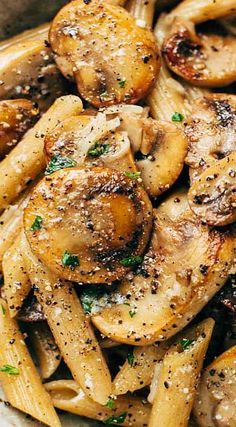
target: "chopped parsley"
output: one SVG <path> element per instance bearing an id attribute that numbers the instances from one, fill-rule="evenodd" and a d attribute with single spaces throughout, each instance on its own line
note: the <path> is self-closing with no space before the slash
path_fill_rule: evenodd
<path id="1" fill-rule="evenodd" d="M 118 425 L 124 423 L 125 420 L 127 416 L 127 412 L 125 412 L 120 415 L 116 416 L 112 416 L 107 419 L 103 421 L 103 423 L 113 425 Z"/>
<path id="2" fill-rule="evenodd" d="M 132 319 L 134 317 L 136 313 L 135 310 L 131 310 L 130 309 L 129 314 Z"/>
<path id="3" fill-rule="evenodd" d="M 184 338 L 178 343 L 181 345 L 181 346 L 184 351 L 186 349 L 195 341 L 190 339 Z"/>
<path id="4" fill-rule="evenodd" d="M 96 143 L 89 149 L 87 154 L 92 157 L 99 157 L 103 155 L 108 153 L 110 148 L 109 144 L 103 144 L 98 142 L 94 142 Z"/>
<path id="5" fill-rule="evenodd" d="M 82 306 L 86 314 L 91 314 L 91 312 L 94 302 L 99 299 L 98 298 L 104 294 L 104 289 L 101 287 L 97 285 L 92 285 L 88 287 L 87 287 L 83 290 L 81 295 L 80 297 Z"/>
<path id="6" fill-rule="evenodd" d="M 73 271 L 80 263 L 79 264 L 79 259 L 77 255 L 74 255 L 70 253 L 67 251 L 65 251 L 62 257 L 62 265 L 66 267 L 68 267 Z"/>
<path id="7" fill-rule="evenodd" d="M 134 351 L 128 353 L 127 358 L 128 364 L 132 367 L 133 367 L 135 358 L 133 352 Z"/>
<path id="8" fill-rule="evenodd" d="M 118 80 L 118 84 L 120 88 L 124 88 L 126 83 L 126 79 L 124 79 L 119 81 Z"/>
<path id="9" fill-rule="evenodd" d="M 54 156 L 48 164 L 47 167 L 45 171 L 45 175 L 49 175 L 61 169 L 73 167 L 77 165 L 77 162 L 73 159 L 69 157 L 64 157 L 60 155 L 56 155 L 58 156 Z"/>
<path id="10" fill-rule="evenodd" d="M 177 112 L 175 112 L 172 116 L 172 121 L 175 122 L 182 122 L 184 118 L 184 117 L 181 113 Z"/>
<path id="11" fill-rule="evenodd" d="M 139 256 L 130 256 L 126 258 L 125 258 L 120 261 L 123 266 L 126 267 L 131 267 L 140 265 L 143 261 L 143 257 Z"/>
<path id="12" fill-rule="evenodd" d="M 31 232 L 32 231 L 40 230 L 42 228 L 43 218 L 41 216 L 37 215 L 35 218 L 35 219 L 30 228 Z"/>
<path id="13" fill-rule="evenodd" d="M 6 373 L 10 375 L 19 375 L 19 369 L 11 365 L 6 364 L 1 367 L 0 368 L 0 372 L 2 372 Z"/>
<path id="14" fill-rule="evenodd" d="M 132 179 L 138 179 L 140 177 L 141 173 L 142 172 L 130 172 L 128 171 L 124 173 L 125 176 Z"/>
<path id="15" fill-rule="evenodd" d="M 106 405 L 109 409 L 113 409 L 114 407 L 115 401 L 113 400 L 115 399 L 109 398 L 106 404 Z"/>
<path id="16" fill-rule="evenodd" d="M 210 376 L 214 376 L 216 372 L 216 370 L 215 369 L 211 369 L 209 372 Z"/>
<path id="17" fill-rule="evenodd" d="M 1 309 L 4 316 L 6 314 L 6 310 L 4 306 L 1 304 Z"/>

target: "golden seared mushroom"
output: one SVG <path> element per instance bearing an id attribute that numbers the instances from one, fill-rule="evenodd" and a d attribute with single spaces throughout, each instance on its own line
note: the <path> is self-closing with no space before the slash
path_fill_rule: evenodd
<path id="1" fill-rule="evenodd" d="M 148 242 L 152 226 L 152 206 L 145 192 L 136 181 L 128 178 L 116 171 L 105 168 L 99 167 L 95 168 L 79 168 L 63 169 L 45 177 L 35 188 L 24 214 L 24 225 L 27 238 L 34 253 L 47 267 L 61 278 L 84 283 L 110 283 L 115 280 L 120 279 L 129 271 L 131 267 L 139 265 L 142 261 L 142 256 Z"/>
<path id="2" fill-rule="evenodd" d="M 166 122 L 159 122 L 149 119 L 149 129 L 153 126 L 157 132 L 153 134 L 154 138 L 143 141 L 140 151 L 141 155 L 141 160 L 137 160 L 137 168 L 141 171 L 141 175 L 146 191 L 152 196 L 158 196 L 170 188 L 179 176 L 183 168 L 185 159 L 187 152 L 187 140 L 182 130 L 176 127 L 174 124 Z"/>
<path id="3" fill-rule="evenodd" d="M 236 345 L 225 352 L 212 362 L 204 372 L 199 385 L 196 399 L 194 405 L 194 413 L 197 422 L 200 427 L 235 427 L 236 423 Z"/>
<path id="4" fill-rule="evenodd" d="M 38 117 L 39 112 L 37 107 L 29 100 L 23 99 L 18 99 L 14 100 L 0 101 L 0 158 L 1 158 L 8 154 L 11 150 L 17 143 L 27 130 L 34 124 Z"/>
<path id="5" fill-rule="evenodd" d="M 39 104 L 40 110 L 46 111 L 56 98 L 66 93 L 64 80 L 54 62 L 52 52 L 48 45 L 47 39 L 49 26 L 45 25 L 8 40 L 4 42 L 0 48 L 0 99 L 17 98 L 29 98 Z"/>
<path id="6" fill-rule="evenodd" d="M 185 161 L 190 167 L 190 173 L 192 181 L 196 180 L 202 172 L 216 161 L 226 156 L 232 152 L 236 151 L 236 96 L 229 94 L 210 94 L 195 102 L 192 115 L 185 128 L 185 132 L 189 142 L 188 153 Z"/>
<path id="7" fill-rule="evenodd" d="M 180 18 L 176 18 L 164 42 L 162 50 L 164 58 L 171 70 L 184 79 L 197 86 L 215 87 L 226 86 L 236 80 L 236 38 L 230 35 L 225 36 L 211 33 L 207 34 L 196 34 L 193 24 L 189 21 L 185 21 Z"/>
<path id="8" fill-rule="evenodd" d="M 96 327 L 106 336 L 116 341 L 136 345 L 145 345 L 169 338 L 185 326 L 203 307 L 224 284 L 228 276 L 235 254 L 235 243 L 233 237 L 226 233 L 210 229 L 199 221 L 192 213 L 188 207 L 187 194 L 177 192 L 159 206 L 155 213 L 155 222 L 151 246 L 137 275 L 132 279 L 124 281 L 116 290 L 114 301 L 108 308 L 100 303 L 101 311 L 92 311 L 92 320 Z"/>
<path id="9" fill-rule="evenodd" d="M 94 106 L 99 107 L 123 102 L 132 104 L 145 97 L 155 82 L 160 66 L 160 62 L 158 50 L 153 34 L 149 30 L 137 26 L 135 19 L 124 9 L 107 3 L 101 0 L 92 0 L 88 2 L 81 0 L 75 0 L 66 5 L 56 16 L 51 26 L 49 37 L 56 61 L 63 75 L 76 81 L 81 96 Z"/>
<path id="10" fill-rule="evenodd" d="M 216 162 L 202 173 L 198 179 L 193 184 L 190 189 L 188 197 L 189 203 L 192 210 L 201 220 L 212 226 L 222 226 L 233 223 L 236 219 L 236 151 Z"/>

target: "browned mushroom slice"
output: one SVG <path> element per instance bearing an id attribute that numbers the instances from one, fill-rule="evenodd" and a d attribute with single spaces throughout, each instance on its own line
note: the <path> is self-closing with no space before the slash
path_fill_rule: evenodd
<path id="1" fill-rule="evenodd" d="M 151 247 L 138 274 L 133 279 L 124 281 L 116 290 L 117 299 L 107 307 L 101 308 L 100 312 L 94 312 L 92 319 L 96 327 L 106 336 L 116 341 L 136 345 L 144 345 L 167 339 L 179 331 L 192 319 L 223 285 L 227 279 L 234 256 L 235 243 L 232 237 L 223 232 L 211 230 L 195 217 L 188 208 L 187 194 L 175 193 L 172 197 L 163 203 L 156 211 L 156 218 Z"/>
<path id="2" fill-rule="evenodd" d="M 0 101 L 0 158 L 9 153 L 11 150 L 17 143 L 23 135 L 34 123 L 38 117 L 38 110 L 31 101 L 24 99 L 18 99 L 16 100 Z"/>
<path id="3" fill-rule="evenodd" d="M 52 48 L 56 55 L 56 61 L 64 76 L 71 78 L 75 78 L 80 94 L 93 105 L 97 107 L 120 103 L 134 103 L 145 96 L 154 84 L 160 67 L 159 53 L 153 34 L 148 30 L 137 26 L 135 20 L 125 9 L 105 3 L 101 0 L 94 0 L 87 2 L 76 0 L 71 2 L 62 9 L 55 18 L 52 24 L 49 37 Z"/>
<path id="4" fill-rule="evenodd" d="M 236 406 L 235 402 L 236 390 L 236 345 L 225 352 L 211 363 L 205 371 L 202 376 L 198 390 L 194 406 L 194 413 L 197 422 L 200 427 L 235 427 L 236 423 Z"/>
<path id="5" fill-rule="evenodd" d="M 194 182 L 190 189 L 188 197 L 190 206 L 194 213 L 203 221 L 210 225 L 219 226 L 230 224 L 236 220 L 236 151 L 223 159 L 216 162 L 200 175 L 199 179 Z"/>
<path id="6" fill-rule="evenodd" d="M 163 54 L 169 67 L 178 75 L 195 85 L 214 87 L 226 86 L 236 80 L 236 39 L 232 36 L 221 36 L 214 34 L 196 34 L 192 23 L 187 21 L 183 21 L 178 17 L 174 22 L 171 30 L 163 44 Z"/>
<path id="7" fill-rule="evenodd" d="M 44 264 L 61 278 L 84 283 L 109 283 L 124 276 L 131 266 L 138 266 L 142 261 L 142 256 L 149 239 L 152 223 L 152 209 L 151 204 L 145 192 L 136 181 L 128 178 L 116 171 L 107 168 L 72 168 L 58 171 L 42 180 L 34 190 L 24 214 L 24 225 L 27 237 L 33 251 Z"/>
<path id="8" fill-rule="evenodd" d="M 236 96 L 229 94 L 211 94 L 196 102 L 192 116 L 185 128 L 185 132 L 189 142 L 189 147 L 186 162 L 191 168 L 190 172 L 192 180 L 195 180 L 203 171 L 207 167 L 216 161 L 236 150 Z"/>
<path id="9" fill-rule="evenodd" d="M 149 121 L 149 127 L 155 126 L 157 131 L 154 140 L 148 140 L 149 144 L 149 148 L 144 139 L 140 152 L 145 154 L 144 159 L 137 160 L 137 168 L 141 171 L 141 175 L 146 191 L 152 196 L 158 196 L 170 188 L 179 176 L 183 168 L 185 157 L 187 153 L 187 140 L 182 130 L 178 128 L 173 124 L 164 122 Z"/>

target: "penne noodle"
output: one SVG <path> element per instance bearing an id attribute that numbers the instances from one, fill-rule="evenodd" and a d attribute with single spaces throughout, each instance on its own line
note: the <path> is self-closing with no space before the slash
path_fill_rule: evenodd
<path id="1" fill-rule="evenodd" d="M 129 356 L 128 358 L 116 376 L 113 382 L 113 393 L 116 395 L 125 394 L 128 392 L 133 392 L 146 386 L 151 384 L 152 379 L 154 370 L 156 363 L 160 361 L 164 356 L 166 352 L 169 347 L 168 342 L 164 342 L 157 346 L 156 345 L 139 347 L 135 348 L 131 354 L 131 359 Z"/>
<path id="2" fill-rule="evenodd" d="M 37 297 L 42 306 L 50 328 L 57 344 L 65 361 L 72 373 L 73 377 L 90 397 L 97 402 L 105 405 L 111 392 L 111 380 L 108 368 L 89 321 L 82 308 L 79 300 L 71 284 L 65 282 L 61 282 L 44 267 L 33 255 L 25 238 L 25 249 L 24 256 L 31 283 L 38 287 Z"/>
<path id="3" fill-rule="evenodd" d="M 115 5 L 124 6 L 124 5 L 126 2 L 126 0 L 106 0 L 108 4 L 109 3 L 113 5 Z"/>
<path id="4" fill-rule="evenodd" d="M 79 97 L 69 95 L 64 97 L 58 98 L 55 102 L 32 129 L 28 131 L 22 140 L 0 164 L 0 209 L 6 208 L 20 193 L 25 187 L 28 182 L 36 177 L 45 167 L 44 146 L 44 140 L 45 134 L 53 129 L 61 120 L 79 114 L 82 109 L 82 103 Z"/>
<path id="5" fill-rule="evenodd" d="M 61 361 L 61 355 L 59 350 L 56 344 L 52 334 L 49 328 L 45 322 L 36 322 L 30 326 L 28 333 L 39 363 L 40 372 L 42 379 L 47 379 L 51 377 L 55 372 L 59 366 Z"/>
<path id="6" fill-rule="evenodd" d="M 179 16 L 181 17 L 181 19 L 189 20 L 196 24 L 210 20 L 216 19 L 222 17 L 235 13 L 236 7 L 235 0 L 197 0 L 183 0 L 168 16 L 168 21 L 171 22 L 174 17 Z"/>
<path id="7" fill-rule="evenodd" d="M 55 381 L 45 384 L 46 390 L 50 393 L 55 407 L 75 414 L 102 421 L 106 424 L 122 424 L 122 426 L 127 426 L 143 427 L 147 426 L 148 420 L 150 413 L 150 406 L 148 403 L 144 403 L 140 398 L 128 396 L 121 396 L 116 399 L 109 399 L 107 406 L 103 406 L 91 400 L 83 391 L 76 382 L 69 380 L 62 380 L 58 381 Z"/>
<path id="8" fill-rule="evenodd" d="M 21 234 L 16 239 L 12 246 L 6 251 L 3 257 L 3 261 L 2 268 L 3 266 L 4 284 L 3 291 L 6 298 L 11 318 L 12 317 L 16 316 L 29 292 L 31 288 L 31 286 L 28 275 L 26 269 L 21 247 Z"/>
<path id="9" fill-rule="evenodd" d="M 142 0 L 129 0 L 127 6 L 126 4 L 126 8 L 136 20 L 138 26 L 152 28 L 153 20 L 154 16 L 155 6 L 156 0 L 148 0 L 150 1 Z"/>
<path id="10" fill-rule="evenodd" d="M 51 427 L 60 427 L 61 424 L 55 411 L 52 404 L 51 398 L 42 385 L 40 378 L 28 351 L 22 335 L 15 320 L 11 318 L 5 301 L 0 299 L 0 343 L 1 347 L 0 356 L 0 366 L 1 370 L 0 377 L 6 397 L 12 406 L 30 415 L 41 422 Z"/>
<path id="11" fill-rule="evenodd" d="M 161 365 L 157 383 L 157 387 L 150 417 L 148 427 L 155 427 L 159 425 L 162 427 L 187 427 L 191 411 L 193 404 L 199 375 L 201 371 L 204 359 L 211 337 L 214 326 L 214 319 L 207 319 L 198 325 L 190 329 L 183 334 L 179 341 L 170 347 L 165 356 Z"/>

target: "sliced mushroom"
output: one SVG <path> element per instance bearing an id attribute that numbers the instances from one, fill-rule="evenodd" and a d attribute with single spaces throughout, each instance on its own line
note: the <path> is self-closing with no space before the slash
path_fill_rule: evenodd
<path id="1" fill-rule="evenodd" d="M 47 38 L 48 26 L 45 26 L 41 31 L 35 30 L 21 36 L 14 37 L 12 41 L 4 42 L 3 48 L 0 48 L 0 99 L 17 98 L 21 97 L 28 98 L 39 104 L 40 110 L 45 111 L 53 102 L 57 98 L 66 92 L 64 81 L 53 61 L 52 53 L 48 45 Z"/>
<path id="2" fill-rule="evenodd" d="M 22 99 L 18 99 L 16 100 L 0 101 L 0 158 L 3 157 L 10 152 L 13 147 L 14 147 L 24 134 L 34 123 L 38 117 L 38 109 L 30 100 Z"/>
<path id="3" fill-rule="evenodd" d="M 146 191 L 152 196 L 158 196 L 170 188 L 179 176 L 183 168 L 185 159 L 187 152 L 187 140 L 182 130 L 176 127 L 174 124 L 166 122 L 159 122 L 149 119 L 149 130 L 153 125 L 156 129 L 156 135 L 154 134 L 155 138 L 147 142 L 151 142 L 148 148 L 144 141 L 140 150 L 143 155 L 144 153 L 144 159 L 137 160 L 137 168 L 141 171 L 141 175 Z"/>
<path id="4" fill-rule="evenodd" d="M 123 8 L 105 3 L 101 0 L 94 0 L 87 2 L 80 0 L 74 0 L 64 7 L 57 15 L 52 24 L 49 37 L 52 48 L 56 56 L 56 61 L 63 75 L 76 81 L 81 96 L 94 106 L 99 107 L 123 102 L 132 104 L 145 97 L 155 82 L 160 66 L 158 49 L 153 35 L 149 30 L 137 26 L 134 18 Z"/>
<path id="5" fill-rule="evenodd" d="M 121 278 L 129 271 L 131 266 L 138 265 L 142 260 L 142 255 L 148 242 L 152 225 L 152 206 L 145 192 L 135 180 L 131 180 L 120 173 L 111 169 L 98 167 L 85 169 L 79 168 L 64 169 L 44 178 L 35 188 L 24 214 L 24 225 L 27 237 L 32 250 L 47 267 L 61 278 L 84 283 L 108 283 Z"/>
<path id="6" fill-rule="evenodd" d="M 187 136 L 189 143 L 188 153 L 185 161 L 190 167 L 190 173 L 192 181 L 196 180 L 202 172 L 216 161 L 226 156 L 232 152 L 236 151 L 236 96 L 229 94 L 210 94 L 196 101 L 191 118 L 185 128 L 185 132 Z"/>
<path id="7" fill-rule="evenodd" d="M 166 60 L 169 67 L 178 75 L 195 85 L 214 87 L 226 86 L 236 80 L 236 38 L 230 35 L 225 36 L 214 34 L 196 34 L 193 24 L 189 21 L 185 21 L 180 18 L 176 18 L 169 33 L 166 38 L 163 45 L 163 55 Z"/>
<path id="8" fill-rule="evenodd" d="M 201 379 L 194 406 L 194 413 L 197 422 L 200 427 L 235 427 L 236 423 L 236 345 L 225 352 L 211 363 L 211 364 L 204 372 Z"/>
<path id="9" fill-rule="evenodd" d="M 223 159 L 216 162 L 199 176 L 199 177 L 193 184 L 190 189 L 188 197 L 190 206 L 194 213 L 203 221 L 210 225 L 221 226 L 229 224 L 236 221 L 236 151 Z"/>
<path id="10" fill-rule="evenodd" d="M 223 285 L 227 279 L 234 256 L 235 243 L 232 237 L 226 233 L 213 230 L 202 224 L 191 212 L 188 206 L 186 193 L 175 193 L 157 209 L 155 214 L 156 220 L 150 249 L 139 272 L 133 279 L 124 281 L 118 288 L 116 302 L 92 316 L 93 324 L 106 336 L 119 342 L 136 345 L 144 345 L 169 338 L 185 326 L 202 308 Z"/>

